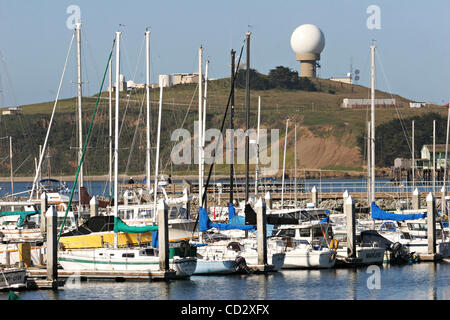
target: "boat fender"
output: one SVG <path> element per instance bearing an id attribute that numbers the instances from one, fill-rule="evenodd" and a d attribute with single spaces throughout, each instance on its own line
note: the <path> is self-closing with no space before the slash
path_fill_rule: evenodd
<path id="1" fill-rule="evenodd" d="M 329 248 L 332 250 L 337 250 L 339 243 L 339 241 L 335 239 L 333 239 L 330 241 Z"/>

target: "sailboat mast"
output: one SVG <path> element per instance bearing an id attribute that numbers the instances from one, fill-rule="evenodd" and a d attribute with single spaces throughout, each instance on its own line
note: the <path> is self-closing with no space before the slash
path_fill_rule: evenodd
<path id="1" fill-rule="evenodd" d="M 157 139 L 156 154 L 155 165 L 154 198 L 154 208 L 155 218 L 156 216 L 157 203 L 158 181 L 159 170 L 160 142 L 161 125 L 162 113 L 162 109 L 163 87 L 163 83 L 162 79 L 159 83 L 160 90 L 159 105 L 158 121 L 157 134 Z"/>
<path id="2" fill-rule="evenodd" d="M 286 129 L 284 147 L 283 165 L 282 178 L 282 185 L 281 202 L 281 206 L 283 209 L 284 201 L 284 192 L 285 174 L 285 169 L 286 155 L 287 143 L 288 129 L 288 125 L 289 119 L 287 119 L 286 124 Z"/>
<path id="3" fill-rule="evenodd" d="M 199 173 L 199 180 L 198 184 L 199 200 L 199 207 L 203 206 L 203 150 L 202 146 L 203 142 L 203 128 L 202 124 L 203 118 L 202 114 L 203 106 L 202 100 L 203 100 L 202 86 L 203 84 L 202 78 L 203 76 L 202 65 L 203 53 L 203 49 L 201 45 L 198 52 L 198 86 L 199 90 L 198 101 L 198 149 Z"/>
<path id="4" fill-rule="evenodd" d="M 204 177 L 204 156 L 205 140 L 206 114 L 206 110 L 207 88 L 208 74 L 208 70 L 209 60 L 206 60 L 205 67 L 205 90 L 203 98 L 203 110 L 202 131 L 203 129 L 202 136 L 202 177 Z M 206 210 L 208 201 L 207 198 L 207 194 L 202 195 L 206 198 L 204 207 Z"/>
<path id="5" fill-rule="evenodd" d="M 375 202 L 375 50 L 376 46 L 372 45 L 371 48 L 371 128 L 370 132 L 371 136 L 371 191 L 371 202 Z"/>
<path id="6" fill-rule="evenodd" d="M 259 171 L 259 152 L 260 132 L 260 115 L 261 99 L 259 95 L 258 98 L 258 106 L 257 125 L 257 131 L 256 150 L 256 163 L 255 182 L 255 194 L 257 197 L 258 193 L 258 189 Z"/>
<path id="7" fill-rule="evenodd" d="M 113 188 L 112 174 L 113 168 L 113 137 L 112 132 L 113 128 L 112 121 L 113 116 L 112 111 L 112 60 L 110 60 L 109 63 L 109 87 L 108 91 L 109 95 L 109 145 L 109 194 L 110 198 L 112 196 Z"/>
<path id="8" fill-rule="evenodd" d="M 414 190 L 415 184 L 415 154 L 414 135 L 415 131 L 414 124 L 414 120 L 412 120 L 412 161 L 411 165 L 412 169 L 412 190 Z M 445 177 L 444 180 L 445 182 Z"/>
<path id="9" fill-rule="evenodd" d="M 367 192 L 368 198 L 367 198 L 369 206 L 370 206 L 371 200 L 372 199 L 371 194 L 371 150 L 370 152 L 371 146 L 371 124 L 370 120 L 367 124 Z"/>
<path id="10" fill-rule="evenodd" d="M 150 155 L 151 157 L 150 132 L 150 31 L 147 29 L 145 33 L 146 47 L 146 104 L 147 102 L 146 109 L 146 186 L 148 190 L 150 190 L 151 180 L 150 182 L 151 172 L 151 160 Z"/>
<path id="11" fill-rule="evenodd" d="M 294 180 L 295 188 L 294 186 L 295 198 L 295 206 L 293 207 L 297 208 L 297 129 L 296 131 L 297 126 L 295 123 L 294 130 L 294 138 L 295 142 L 294 151 Z"/>
<path id="12" fill-rule="evenodd" d="M 12 149 L 12 138 L 10 135 L 9 139 L 10 149 L 10 170 L 11 188 L 11 195 L 15 194 L 14 193 L 14 187 L 13 170 L 13 164 L 12 160 L 13 156 Z"/>
<path id="13" fill-rule="evenodd" d="M 446 136 L 446 140 L 445 155 L 444 172 L 443 183 L 444 193 L 446 190 L 446 186 L 447 170 L 448 152 L 449 135 L 450 127 L 450 105 L 449 103 L 448 110 L 447 123 Z"/>
<path id="14" fill-rule="evenodd" d="M 436 146 L 435 140 L 436 134 L 436 120 L 433 120 L 433 160 L 432 173 L 433 177 L 432 178 L 433 194 L 435 193 L 436 185 L 435 177 L 436 169 L 436 154 L 435 150 Z"/>
<path id="15" fill-rule="evenodd" d="M 120 40 L 121 32 L 117 30 L 116 35 L 116 61 L 115 76 L 116 80 L 115 93 L 115 120 L 114 118 L 115 126 L 114 149 L 114 214 L 115 220 L 118 216 L 118 162 L 119 150 L 118 146 L 119 142 L 119 104 L 120 96 L 119 98 L 120 84 Z M 118 248 L 118 235 L 115 231 L 114 236 L 114 248 Z"/>
<path id="16" fill-rule="evenodd" d="M 81 59 L 81 24 L 79 21 L 76 25 L 77 43 L 77 92 L 78 114 L 78 136 L 79 144 L 78 148 L 79 152 L 78 153 L 78 161 L 80 164 L 83 151 L 82 121 L 82 82 Z M 78 192 L 79 201 L 79 205 L 81 205 L 81 189 L 84 185 L 83 164 L 81 164 L 79 175 Z"/>
<path id="17" fill-rule="evenodd" d="M 229 203 L 233 204 L 233 200 L 234 174 L 234 83 L 233 78 L 234 80 L 235 66 L 235 51 L 231 50 L 231 95 L 230 122 L 230 128 L 232 133 L 231 138 L 231 152 L 230 175 L 230 184 L 229 199 Z"/>
<path id="18" fill-rule="evenodd" d="M 251 33 L 247 31 L 246 36 L 247 47 L 246 72 L 246 97 L 245 101 L 246 105 L 246 116 L 245 151 L 245 180 L 246 184 L 245 189 L 245 203 L 249 202 L 248 201 L 249 195 L 249 121 L 250 99 L 250 37 Z"/>

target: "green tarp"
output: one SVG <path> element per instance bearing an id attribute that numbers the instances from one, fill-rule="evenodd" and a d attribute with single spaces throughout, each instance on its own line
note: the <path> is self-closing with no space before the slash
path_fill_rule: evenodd
<path id="1" fill-rule="evenodd" d="M 40 214 L 40 211 L 38 210 L 34 211 L 6 211 L 0 212 L 0 217 L 7 216 L 11 216 L 18 215 L 20 216 L 17 222 L 17 227 L 22 227 L 24 223 L 27 216 L 35 215 L 36 214 Z"/>
<path id="2" fill-rule="evenodd" d="M 114 225 L 114 231 L 115 233 L 119 232 L 130 233 L 141 233 L 157 231 L 158 230 L 158 226 L 140 226 L 142 227 L 134 226 L 129 226 L 123 222 L 120 218 L 115 218 Z"/>

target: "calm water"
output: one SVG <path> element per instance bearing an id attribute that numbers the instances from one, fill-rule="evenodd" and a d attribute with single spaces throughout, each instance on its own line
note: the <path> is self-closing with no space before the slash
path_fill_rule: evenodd
<path id="1" fill-rule="evenodd" d="M 79 288 L 67 286 L 57 292 L 45 291 L 31 291 L 18 293 L 22 299 L 39 300 L 148 300 L 336 300 L 450 300 L 450 263 L 443 262 L 439 264 L 426 263 L 403 266 L 387 266 L 380 269 L 380 289 L 368 289 L 367 282 L 373 274 L 367 272 L 367 267 L 354 270 L 347 269 L 327 270 L 295 270 L 283 271 L 267 275 L 259 275 L 243 276 L 239 275 L 223 276 L 192 276 L 191 279 L 166 282 L 128 282 L 120 283 L 98 282 L 82 282 Z M 0 293 L 0 300 L 7 300 L 7 293 Z"/>

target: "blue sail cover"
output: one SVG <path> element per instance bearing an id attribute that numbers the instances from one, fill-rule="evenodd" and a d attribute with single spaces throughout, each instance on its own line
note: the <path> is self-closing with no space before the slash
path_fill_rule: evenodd
<path id="1" fill-rule="evenodd" d="M 376 202 L 372 202 L 371 206 L 372 214 L 372 218 L 376 220 L 390 220 L 397 221 L 412 220 L 425 218 L 427 215 L 426 213 L 422 214 L 397 214 L 383 211 L 383 210 L 378 207 L 375 203 Z"/>
<path id="2" fill-rule="evenodd" d="M 229 206 L 229 221 L 231 221 L 236 214 L 235 213 L 235 209 L 232 203 L 230 201 Z"/>
<path id="3" fill-rule="evenodd" d="M 206 211 L 204 208 L 200 207 L 199 210 L 199 232 L 203 232 L 208 230 L 212 228 L 215 228 L 221 230 L 230 230 L 234 229 L 243 230 L 255 230 L 257 226 L 251 225 L 244 225 L 226 224 L 214 223 L 210 220 Z"/>

